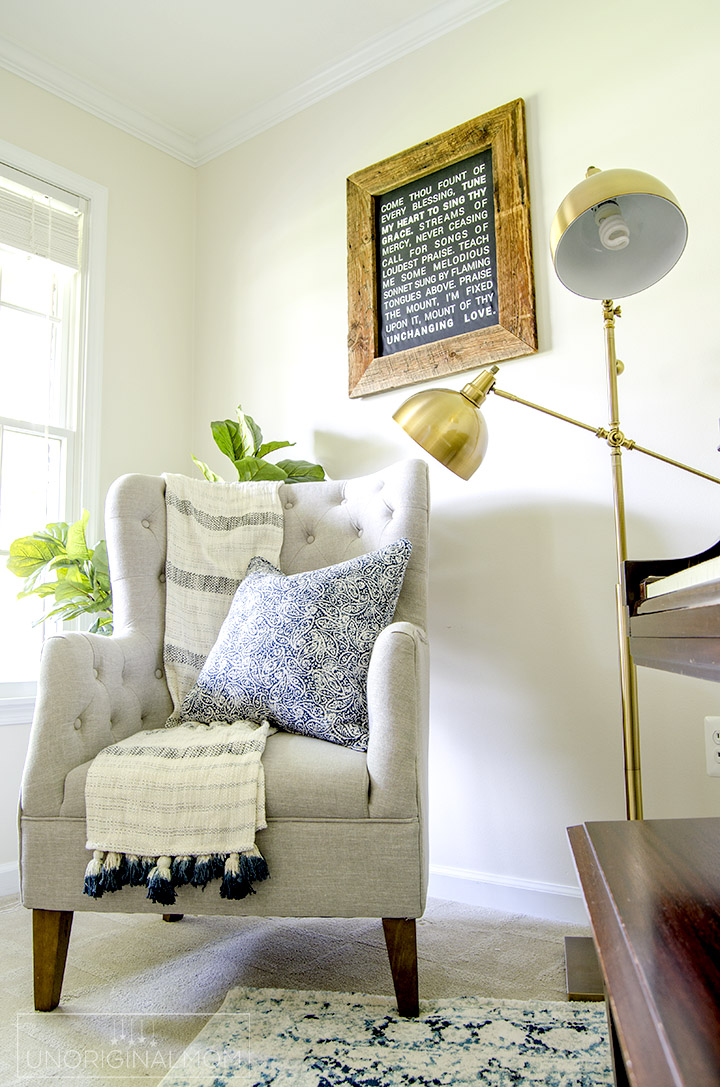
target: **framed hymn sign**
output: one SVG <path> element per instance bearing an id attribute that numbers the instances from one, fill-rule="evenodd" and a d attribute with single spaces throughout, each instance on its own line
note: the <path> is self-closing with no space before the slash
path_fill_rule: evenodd
<path id="1" fill-rule="evenodd" d="M 355 397 L 477 367 L 537 351 L 524 103 L 519 99 L 351 176 L 347 182 L 349 333 L 349 394 Z"/>

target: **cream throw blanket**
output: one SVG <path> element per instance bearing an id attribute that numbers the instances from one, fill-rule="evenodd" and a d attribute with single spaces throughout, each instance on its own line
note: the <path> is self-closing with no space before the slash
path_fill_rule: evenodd
<path id="1" fill-rule="evenodd" d="M 95 851 L 86 871 L 85 892 L 95 898 L 126 885 L 147 885 L 149 899 L 166 905 L 175 902 L 175 886 L 186 884 L 203 887 L 211 880 L 222 876 L 221 896 L 238 899 L 252 892 L 252 883 L 267 876 L 267 867 L 255 844 L 256 831 L 265 827 L 264 778 L 261 760 L 269 727 L 248 722 L 201 724 L 179 721 L 179 710 L 217 637 L 237 587 L 251 559 L 258 554 L 277 565 L 282 544 L 283 520 L 276 482 L 225 484 L 168 475 L 166 479 L 167 526 L 165 668 L 174 709 L 166 728 L 140 732 L 101 751 L 91 765 L 86 782 L 87 848 Z"/>

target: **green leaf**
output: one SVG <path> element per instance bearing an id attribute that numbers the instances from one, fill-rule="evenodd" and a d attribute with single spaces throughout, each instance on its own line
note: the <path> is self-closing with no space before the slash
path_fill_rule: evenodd
<path id="1" fill-rule="evenodd" d="M 238 405 L 236 411 L 238 422 L 247 451 L 244 455 L 249 456 L 261 456 L 259 450 L 262 444 L 263 437 L 262 432 L 259 426 L 251 416 L 243 412 L 241 405 Z"/>
<path id="2" fill-rule="evenodd" d="M 44 531 L 35 533 L 35 537 L 54 541 L 58 541 L 65 545 L 70 525 L 66 522 L 46 524 Z"/>
<path id="3" fill-rule="evenodd" d="M 67 545 L 66 547 L 68 558 L 80 561 L 84 561 L 90 558 L 91 554 L 87 545 L 85 532 L 89 518 L 89 514 L 87 510 L 83 510 L 81 518 L 69 527 L 67 535 Z"/>
<path id="4" fill-rule="evenodd" d="M 56 557 L 58 553 L 58 546 L 57 542 L 53 544 L 46 539 L 40 539 L 36 535 L 19 538 L 11 543 L 7 567 L 15 576 L 26 577 L 38 572 Z"/>
<path id="5" fill-rule="evenodd" d="M 111 635 L 113 631 L 113 623 L 111 614 L 106 616 L 99 616 L 90 628 L 89 633 L 97 633 L 105 635 Z"/>
<path id="6" fill-rule="evenodd" d="M 106 542 L 101 539 L 96 545 L 92 557 L 92 563 L 95 575 L 98 579 L 106 577 L 109 579 L 109 567 Z"/>
<path id="7" fill-rule="evenodd" d="M 323 480 L 325 477 L 325 472 L 321 465 L 302 460 L 284 460 L 278 462 L 278 466 L 282 468 L 287 477 L 286 482 L 291 483 L 297 483 Z"/>
<path id="8" fill-rule="evenodd" d="M 212 434 L 217 446 L 224 455 L 234 462 L 246 456 L 252 455 L 253 449 L 244 443 L 239 424 L 231 419 L 221 421 L 212 421 L 211 426 Z"/>
<path id="9" fill-rule="evenodd" d="M 85 612 L 84 604 L 73 602 L 67 602 L 53 609 L 34 622 L 33 626 L 39 625 L 43 622 L 54 619 L 60 619 L 65 622 L 81 617 Z"/>
<path id="10" fill-rule="evenodd" d="M 62 584 L 74 586 L 76 590 L 80 588 L 87 593 L 92 588 L 90 579 L 83 568 L 77 565 L 67 568 L 65 578 Z"/>
<path id="11" fill-rule="evenodd" d="M 65 571 L 69 568 L 78 566 L 78 560 L 68 558 L 65 554 L 55 557 L 48 565 L 48 571 L 57 572 L 58 577 L 65 577 Z"/>
<path id="12" fill-rule="evenodd" d="M 259 468 L 253 477 L 256 481 L 270 480 L 287 481 L 287 474 L 281 466 L 274 464 L 270 462 L 258 459 Z"/>
<path id="13" fill-rule="evenodd" d="M 274 441 L 263 444 L 258 450 L 256 455 L 260 458 L 267 456 L 267 454 L 281 448 L 293 446 L 297 443 L 287 441 Z"/>
<path id="14" fill-rule="evenodd" d="M 255 457 L 246 457 L 236 463 L 239 481 L 244 482 L 252 480 L 284 480 L 287 474 L 277 466 Z"/>
<path id="15" fill-rule="evenodd" d="M 217 475 L 211 470 L 207 464 L 199 460 L 193 455 L 191 454 L 192 459 L 195 464 L 201 471 L 206 480 L 210 482 L 218 482 L 223 481 L 222 478 Z"/>
<path id="16" fill-rule="evenodd" d="M 69 577 L 58 583 L 55 588 L 55 598 L 58 603 L 71 600 L 76 601 L 87 601 L 89 597 L 90 583 L 86 577 L 83 582 L 73 581 Z"/>
<path id="17" fill-rule="evenodd" d="M 35 594 L 41 598 L 54 594 L 56 586 L 56 582 L 44 582 L 39 585 L 23 590 L 17 594 L 17 599 L 23 599 Z"/>
<path id="18" fill-rule="evenodd" d="M 94 593 L 98 591 L 103 594 L 109 597 L 111 596 L 111 583 L 105 541 L 100 541 L 94 551 L 89 573 L 93 588 Z"/>

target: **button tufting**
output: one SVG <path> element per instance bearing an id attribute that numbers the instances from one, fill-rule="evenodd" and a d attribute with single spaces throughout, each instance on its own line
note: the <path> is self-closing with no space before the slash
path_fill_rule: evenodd
<path id="1" fill-rule="evenodd" d="M 150 523 L 147 519 L 143 519 L 141 523 L 144 528 L 148 529 L 150 527 Z"/>
<path id="2" fill-rule="evenodd" d="M 82 726 L 82 722 L 80 718 L 77 718 L 74 722 L 73 726 L 75 730 L 79 730 Z"/>
<path id="3" fill-rule="evenodd" d="M 308 544 L 312 544 L 315 540 L 314 536 L 310 534 L 311 535 L 308 535 L 306 539 Z"/>
<path id="4" fill-rule="evenodd" d="M 99 674 L 98 670 L 94 668 L 93 671 L 94 678 L 97 679 L 99 675 Z"/>
<path id="5" fill-rule="evenodd" d="M 162 669 L 156 669 L 155 674 L 156 678 L 160 679 L 163 675 L 163 673 Z"/>
<path id="6" fill-rule="evenodd" d="M 286 501 L 285 506 L 284 508 L 289 510 L 293 508 L 293 504 L 294 505 L 292 501 Z"/>
<path id="7" fill-rule="evenodd" d="M 358 528 L 357 530 L 357 534 L 359 538 L 360 537 L 363 535 L 363 531 L 364 531 L 362 528 Z"/>
<path id="8" fill-rule="evenodd" d="M 166 580 L 166 576 L 164 572 L 163 572 L 159 574 L 159 581 L 164 584 Z"/>

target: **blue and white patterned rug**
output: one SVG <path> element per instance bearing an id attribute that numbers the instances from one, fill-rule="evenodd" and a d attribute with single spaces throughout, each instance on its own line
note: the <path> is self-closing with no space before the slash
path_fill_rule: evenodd
<path id="1" fill-rule="evenodd" d="M 469 997 L 422 1002 L 419 1019 L 400 1019 L 390 997 L 267 989 L 238 988 L 231 991 L 222 1006 L 165 1077 L 159 1087 L 266 1087 L 272 1085 L 303 1087 L 481 1087 L 610 1087 L 612 1080 L 604 1005 L 595 1003 L 527 1002 Z"/>

